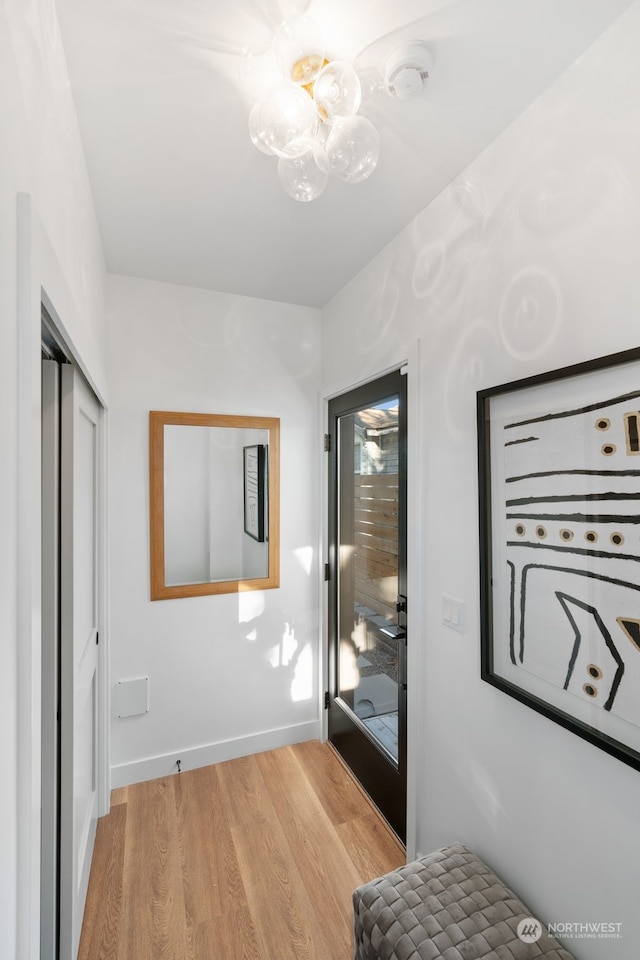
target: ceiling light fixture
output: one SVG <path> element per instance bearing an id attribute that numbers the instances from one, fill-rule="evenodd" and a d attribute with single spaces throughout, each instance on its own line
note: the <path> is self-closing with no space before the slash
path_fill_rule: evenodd
<path id="1" fill-rule="evenodd" d="M 282 25 L 274 36 L 274 52 L 284 79 L 254 105 L 249 118 L 250 137 L 255 146 L 264 153 L 278 158 L 278 176 L 286 192 L 296 200 L 307 203 L 323 194 L 331 175 L 350 183 L 358 183 L 368 178 L 377 165 L 380 149 L 380 136 L 372 122 L 358 112 L 361 104 L 361 83 L 352 63 L 327 60 L 322 32 L 316 22 L 304 15 Z"/>
<path id="2" fill-rule="evenodd" d="M 384 66 L 384 75 L 385 85 L 390 95 L 400 100 L 412 99 L 422 94 L 426 80 L 429 76 L 432 66 L 430 52 L 428 47 L 423 41 L 412 41 L 402 44 L 393 49 L 387 57 Z"/>

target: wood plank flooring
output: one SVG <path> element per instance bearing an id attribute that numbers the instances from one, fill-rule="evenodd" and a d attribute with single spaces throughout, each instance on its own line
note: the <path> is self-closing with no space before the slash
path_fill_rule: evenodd
<path id="1" fill-rule="evenodd" d="M 353 954 L 351 892 L 356 886 L 405 863 L 405 851 L 328 745 L 313 741 L 115 790 L 110 814 L 99 821 L 78 960 L 350 960 Z"/>

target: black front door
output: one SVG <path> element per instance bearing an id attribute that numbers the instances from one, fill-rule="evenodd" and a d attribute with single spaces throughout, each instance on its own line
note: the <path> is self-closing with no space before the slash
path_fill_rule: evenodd
<path id="1" fill-rule="evenodd" d="M 329 405 L 329 521 L 330 565 L 329 618 L 330 642 L 329 738 L 402 841 L 406 838 L 406 654 L 407 647 L 406 552 L 406 376 L 397 371 L 332 400 Z"/>

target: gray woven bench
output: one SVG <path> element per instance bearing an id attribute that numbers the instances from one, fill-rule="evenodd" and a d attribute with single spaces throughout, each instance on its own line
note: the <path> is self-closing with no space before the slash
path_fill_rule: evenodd
<path id="1" fill-rule="evenodd" d="M 532 914 L 523 904 L 478 857 L 461 844 L 453 844 L 357 888 L 353 893 L 355 945 L 354 960 L 533 960 L 542 956 L 548 960 L 573 960 L 572 955 L 544 930 L 540 922 L 525 922 Z"/>

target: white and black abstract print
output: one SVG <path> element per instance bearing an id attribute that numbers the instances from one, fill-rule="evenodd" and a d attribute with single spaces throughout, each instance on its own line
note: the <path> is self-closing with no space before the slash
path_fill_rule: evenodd
<path id="1" fill-rule="evenodd" d="M 640 391 L 609 391 L 591 403 L 561 405 L 548 412 L 532 416 L 505 418 L 493 443 L 501 447 L 500 504 L 504 520 L 505 597 L 508 605 L 508 657 L 510 663 L 640 728 Z"/>

